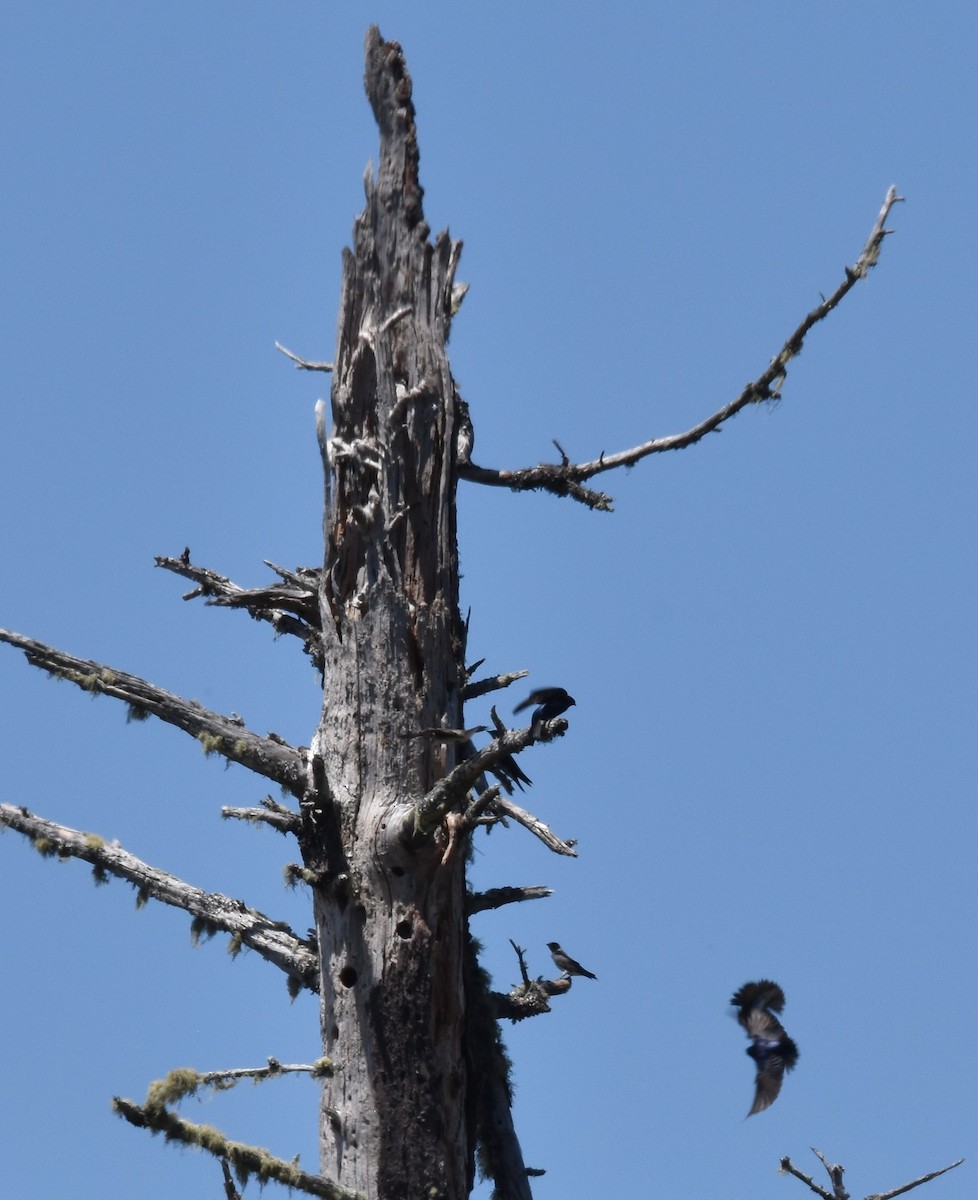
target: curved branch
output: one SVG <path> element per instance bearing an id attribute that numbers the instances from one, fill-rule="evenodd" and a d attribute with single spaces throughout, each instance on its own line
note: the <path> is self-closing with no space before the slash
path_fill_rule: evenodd
<path id="1" fill-rule="evenodd" d="M 655 453 L 682 449 L 701 440 L 749 405 L 779 399 L 786 379 L 788 362 L 799 354 L 810 329 L 833 311 L 858 280 L 864 278 L 878 261 L 883 241 L 891 231 L 884 226 L 893 206 L 904 199 L 891 186 L 868 239 L 854 266 L 845 268 L 845 277 L 832 294 L 806 315 L 762 373 L 746 385 L 737 397 L 684 433 L 653 439 L 633 448 L 610 455 L 603 454 L 589 462 L 573 464 L 561 450 L 562 462 L 512 470 L 494 470 L 469 463 L 458 466 L 460 478 L 490 486 L 507 487 L 514 491 L 545 490 L 559 496 L 570 496 L 596 510 L 611 511 L 612 499 L 605 494 L 582 486 L 584 481 L 606 471 L 629 466 Z"/>
<path id="2" fill-rule="evenodd" d="M 222 931 L 231 935 L 233 946 L 246 945 L 284 972 L 299 986 L 315 992 L 319 989 L 319 960 L 284 922 L 275 921 L 240 901 L 217 893 L 209 893 L 147 863 L 122 848 L 118 843 L 41 818 L 24 808 L 0 802 L 0 826 L 7 826 L 29 838 L 39 852 L 64 858 L 73 857 L 93 864 L 98 879 L 110 874 L 128 881 L 138 890 L 140 903 L 150 898 L 191 913 L 195 920 L 195 928 L 206 932 Z"/>
<path id="3" fill-rule="evenodd" d="M 306 765 L 301 752 L 275 736 L 260 737 L 246 729 L 240 719 L 228 718 L 206 709 L 196 701 L 188 701 L 135 676 L 90 660 L 82 660 L 43 643 L 11 631 L 0 629 L 0 640 L 23 650 L 30 663 L 91 693 L 108 695 L 128 703 L 131 715 L 139 719 L 153 715 L 195 737 L 207 753 L 216 753 L 274 781 L 300 798 L 305 790 Z"/>

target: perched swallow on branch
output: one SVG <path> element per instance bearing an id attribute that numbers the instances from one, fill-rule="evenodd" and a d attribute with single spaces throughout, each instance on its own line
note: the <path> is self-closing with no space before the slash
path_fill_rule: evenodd
<path id="1" fill-rule="evenodd" d="M 537 705 L 531 717 L 531 725 L 550 720 L 566 712 L 571 706 L 575 706 L 576 702 L 563 688 L 541 688 L 532 692 L 529 697 L 514 708 L 515 714 L 532 705 Z"/>
<path id="2" fill-rule="evenodd" d="M 755 1095 L 749 1116 L 768 1108 L 779 1095 L 785 1072 L 794 1068 L 798 1058 L 798 1049 L 774 1014 L 782 1012 L 785 1002 L 784 993 L 778 984 L 766 980 L 744 984 L 732 997 L 731 1004 L 740 1009 L 736 1017 L 752 1041 L 746 1052 L 753 1058 L 757 1066 Z"/>
<path id="3" fill-rule="evenodd" d="M 510 754 L 502 755 L 493 765 L 487 768 L 492 775 L 499 781 L 507 794 L 512 794 L 514 784 L 522 791 L 528 786 L 532 785 L 532 781 L 519 766 L 514 756 Z"/>
<path id="4" fill-rule="evenodd" d="M 587 970 L 565 952 L 557 942 L 551 942 L 546 944 L 551 952 L 552 959 L 557 967 L 567 976 L 582 976 L 596 980 L 597 976 Z"/>

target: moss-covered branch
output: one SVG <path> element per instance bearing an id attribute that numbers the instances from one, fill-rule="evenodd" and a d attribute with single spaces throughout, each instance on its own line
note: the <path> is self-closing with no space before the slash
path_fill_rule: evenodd
<path id="1" fill-rule="evenodd" d="M 135 676 L 90 660 L 82 660 L 21 634 L 0 628 L 0 640 L 23 650 L 30 663 L 93 694 L 105 694 L 129 704 L 131 715 L 141 720 L 150 714 L 196 738 L 207 753 L 216 753 L 276 782 L 296 796 L 302 796 L 305 785 L 305 761 L 299 750 L 272 736 L 262 737 L 247 730 L 239 719 L 226 717 L 206 709 L 196 701 L 188 701 Z"/>
<path id="2" fill-rule="evenodd" d="M 288 975 L 291 990 L 296 993 L 303 988 L 319 991 L 319 958 L 292 931 L 286 923 L 275 921 L 239 900 L 200 889 L 139 859 L 114 842 L 46 820 L 21 807 L 0 803 L 0 826 L 9 827 L 26 836 L 41 854 L 65 859 L 77 858 L 92 864 L 96 879 L 103 883 L 110 874 L 126 880 L 137 889 L 138 905 L 154 899 L 190 913 L 194 919 L 192 929 L 195 941 L 220 931 L 231 935 L 230 950 L 235 954 L 246 945 Z"/>
<path id="3" fill-rule="evenodd" d="M 199 1148 L 231 1164 L 240 1182 L 254 1175 L 261 1184 L 274 1180 L 290 1188 L 329 1200 L 365 1200 L 361 1193 L 349 1190 L 319 1176 L 303 1171 L 294 1163 L 272 1156 L 266 1149 L 233 1141 L 216 1128 L 186 1121 L 149 1097 L 144 1105 L 116 1096 L 113 1100 L 113 1109 L 136 1127 L 149 1129 L 154 1133 L 163 1133 L 167 1141 L 176 1141 Z"/>

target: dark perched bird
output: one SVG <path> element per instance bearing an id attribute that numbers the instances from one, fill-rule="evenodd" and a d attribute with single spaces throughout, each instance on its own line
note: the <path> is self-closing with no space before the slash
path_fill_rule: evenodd
<path id="1" fill-rule="evenodd" d="M 748 1116 L 764 1110 L 772 1104 L 780 1092 L 785 1071 L 793 1069 L 799 1056 L 797 1046 L 787 1034 L 774 1013 L 781 1013 L 785 1003 L 784 993 L 777 983 L 765 980 L 744 984 L 731 998 L 731 1004 L 740 1009 L 736 1017 L 752 1041 L 746 1052 L 753 1058 L 757 1066 L 755 1096 Z"/>
<path id="2" fill-rule="evenodd" d="M 537 705 L 531 717 L 531 725 L 557 717 L 567 711 L 571 706 L 575 706 L 576 702 L 563 688 L 541 688 L 532 692 L 529 697 L 514 708 L 515 714 L 532 705 Z"/>
<path id="3" fill-rule="evenodd" d="M 514 756 L 509 753 L 498 758 L 495 764 L 487 768 L 492 775 L 498 780 L 507 794 L 512 794 L 514 784 L 522 791 L 528 786 L 532 785 L 532 781 L 519 766 Z"/>
<path id="4" fill-rule="evenodd" d="M 585 969 L 565 952 L 557 942 L 546 943 L 551 953 L 552 958 L 556 966 L 567 976 L 582 976 L 592 979 L 597 979 L 597 976 Z"/>

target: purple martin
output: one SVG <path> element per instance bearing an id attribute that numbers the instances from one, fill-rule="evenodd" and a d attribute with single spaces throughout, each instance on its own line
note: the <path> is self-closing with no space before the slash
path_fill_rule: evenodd
<path id="1" fill-rule="evenodd" d="M 736 1017 L 752 1041 L 746 1052 L 757 1065 L 755 1095 L 749 1116 L 768 1108 L 778 1096 L 785 1072 L 793 1069 L 799 1056 L 797 1046 L 787 1034 L 774 1013 L 781 1013 L 785 1003 L 784 993 L 777 983 L 766 980 L 745 983 L 732 997 L 731 1004 L 740 1009 Z"/>
<path id="2" fill-rule="evenodd" d="M 566 953 L 557 942 L 550 942 L 546 944 L 551 952 L 552 959 L 557 967 L 567 976 L 582 976 L 596 980 L 597 976 L 584 968 Z"/>
<path id="3" fill-rule="evenodd" d="M 532 705 L 536 706 L 531 718 L 531 726 L 543 721 L 548 721 L 566 712 L 571 706 L 575 706 L 576 702 L 563 688 L 541 688 L 532 692 L 529 697 L 514 708 L 515 714 Z"/>
<path id="4" fill-rule="evenodd" d="M 492 765 L 487 768 L 492 775 L 498 780 L 507 794 L 512 794 L 514 784 L 522 791 L 528 786 L 532 785 L 532 781 L 519 766 L 513 754 L 507 754 L 502 756 Z"/>

